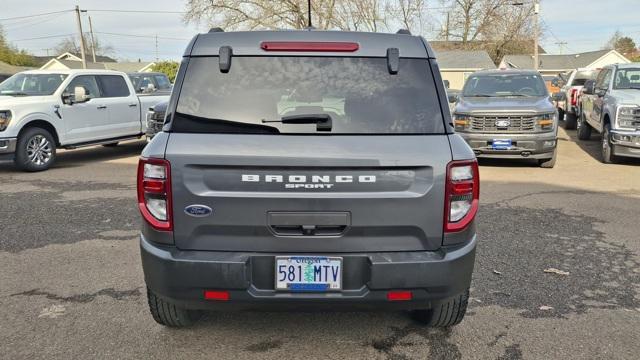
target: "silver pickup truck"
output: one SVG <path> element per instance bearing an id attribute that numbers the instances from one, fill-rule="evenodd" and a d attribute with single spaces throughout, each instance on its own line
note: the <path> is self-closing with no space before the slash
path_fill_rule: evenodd
<path id="1" fill-rule="evenodd" d="M 620 161 L 620 157 L 633 157 L 640 158 L 640 63 L 608 65 L 601 70 L 595 81 L 591 80 L 586 83 L 580 103 L 581 109 L 577 127 L 579 140 L 589 140 L 593 129 L 602 134 L 602 162 L 607 163 L 615 163 Z"/>

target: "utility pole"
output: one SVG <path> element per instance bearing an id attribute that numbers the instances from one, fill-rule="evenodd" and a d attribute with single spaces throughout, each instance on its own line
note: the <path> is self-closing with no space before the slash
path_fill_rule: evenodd
<path id="1" fill-rule="evenodd" d="M 564 47 L 569 43 L 566 42 L 561 41 L 554 43 L 559 46 L 559 54 L 562 55 L 564 51 Z"/>
<path id="2" fill-rule="evenodd" d="M 534 69 L 538 71 L 539 65 L 538 43 L 539 39 L 539 18 L 538 20 L 540 6 L 538 0 L 536 0 L 534 4 Z"/>
<path id="3" fill-rule="evenodd" d="M 78 5 L 76 5 L 75 8 L 78 29 L 80 37 L 80 42 L 81 54 L 83 69 L 87 69 L 86 63 L 84 38 L 82 28 L 80 13 L 80 10 Z"/>
<path id="4" fill-rule="evenodd" d="M 93 62 L 96 63 L 96 54 L 95 49 L 96 45 L 93 30 L 91 16 L 88 17 L 89 19 L 90 32 L 92 47 L 91 45 L 92 50 L 92 54 Z"/>
<path id="5" fill-rule="evenodd" d="M 447 12 L 446 19 L 446 28 L 445 39 L 448 43 L 449 39 L 449 34 L 450 18 L 450 14 L 451 13 Z"/>
<path id="6" fill-rule="evenodd" d="M 159 60 L 158 45 L 158 36 L 156 33 L 155 38 L 155 48 L 156 62 L 160 61 Z"/>

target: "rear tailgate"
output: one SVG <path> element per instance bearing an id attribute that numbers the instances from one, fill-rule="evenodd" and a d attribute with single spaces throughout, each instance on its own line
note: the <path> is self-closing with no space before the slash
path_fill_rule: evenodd
<path id="1" fill-rule="evenodd" d="M 444 177 L 451 154 L 446 135 L 313 136 L 297 135 L 199 134 L 171 133 L 167 147 L 167 159 L 171 163 L 173 194 L 174 232 L 176 247 L 186 250 L 244 251 L 291 253 L 318 252 L 410 251 L 434 250 L 440 247 L 443 235 Z M 187 214 L 185 209 L 192 205 L 204 205 L 214 210 L 207 216 L 199 217 Z"/>

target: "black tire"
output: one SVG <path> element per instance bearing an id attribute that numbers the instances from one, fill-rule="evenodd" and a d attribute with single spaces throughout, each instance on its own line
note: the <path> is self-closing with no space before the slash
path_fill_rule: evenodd
<path id="1" fill-rule="evenodd" d="M 33 172 L 47 170 L 54 163 L 56 155 L 56 144 L 54 139 L 50 132 L 44 129 L 36 127 L 31 127 L 26 129 L 19 135 L 17 143 L 14 164 L 20 169 L 29 172 Z"/>
<path id="2" fill-rule="evenodd" d="M 613 152 L 613 146 L 611 142 L 610 128 L 610 124 L 606 123 L 604 126 L 604 130 L 602 134 L 601 148 L 602 156 L 602 162 L 606 164 L 614 164 L 620 162 L 620 157 L 616 156 Z"/>
<path id="3" fill-rule="evenodd" d="M 565 113 L 563 109 L 562 108 L 558 108 L 558 117 L 559 121 L 564 121 L 564 117 Z"/>
<path id="4" fill-rule="evenodd" d="M 588 140 L 591 138 L 592 128 L 587 122 L 585 116 L 583 112 L 582 111 L 579 119 L 577 123 L 577 136 L 579 140 Z"/>
<path id="5" fill-rule="evenodd" d="M 113 143 L 104 144 L 101 146 L 106 147 L 114 147 L 118 146 L 119 142 L 115 142 Z"/>
<path id="6" fill-rule="evenodd" d="M 564 124 L 564 128 L 568 130 L 571 130 L 576 129 L 577 119 L 577 117 L 575 113 L 566 113 L 565 115 Z"/>
<path id="7" fill-rule="evenodd" d="M 557 147 L 553 152 L 552 158 L 546 159 L 539 159 L 538 162 L 538 166 L 542 168 L 552 168 L 555 166 L 557 154 Z"/>
<path id="8" fill-rule="evenodd" d="M 468 303 L 469 294 L 469 290 L 466 290 L 465 292 L 445 302 L 434 304 L 432 308 L 427 310 L 414 310 L 412 313 L 412 317 L 417 321 L 427 326 L 434 327 L 449 327 L 459 324 L 465 316 Z"/>
<path id="9" fill-rule="evenodd" d="M 183 327 L 188 327 L 198 320 L 201 315 L 199 311 L 185 309 L 174 304 L 170 303 L 154 294 L 151 290 L 147 288 L 148 305 L 153 318 L 157 323 L 165 326 L 178 328 Z"/>

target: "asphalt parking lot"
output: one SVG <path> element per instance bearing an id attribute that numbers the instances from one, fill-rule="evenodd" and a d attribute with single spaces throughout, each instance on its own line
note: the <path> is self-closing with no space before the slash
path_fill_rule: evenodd
<path id="1" fill-rule="evenodd" d="M 49 171 L 38 173 L 20 173 L 8 163 L 0 163 L 0 341 L 0 357 L 9 359 L 28 358 L 267 358 L 475 359 L 582 359 L 587 358 L 636 359 L 640 349 L 640 160 L 618 165 L 604 165 L 599 162 L 599 141 L 576 144 L 575 132 L 561 130 L 560 150 L 556 169 L 542 169 L 518 162 L 481 161 L 481 207 L 479 217 L 479 245 L 469 311 L 461 325 L 449 330 L 425 329 L 414 323 L 403 313 L 210 313 L 193 328 L 178 330 L 164 328 L 154 322 L 148 312 L 137 239 L 140 219 L 135 204 L 135 164 L 144 142 L 131 142 L 112 149 L 97 147 L 59 153 L 58 163 Z"/>

